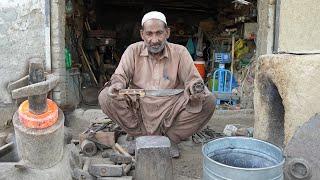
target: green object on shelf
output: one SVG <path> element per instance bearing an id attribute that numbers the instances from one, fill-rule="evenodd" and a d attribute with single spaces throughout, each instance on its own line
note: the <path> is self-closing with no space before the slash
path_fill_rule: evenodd
<path id="1" fill-rule="evenodd" d="M 71 55 L 70 51 L 66 48 L 65 49 L 65 57 L 66 69 L 71 69 L 72 65 Z"/>
<path id="2" fill-rule="evenodd" d="M 213 79 L 209 79 L 208 82 L 208 86 L 209 90 L 211 90 L 212 92 L 213 84 Z M 214 91 L 218 91 L 218 81 L 216 78 L 214 81 L 214 87 L 215 87 Z"/>

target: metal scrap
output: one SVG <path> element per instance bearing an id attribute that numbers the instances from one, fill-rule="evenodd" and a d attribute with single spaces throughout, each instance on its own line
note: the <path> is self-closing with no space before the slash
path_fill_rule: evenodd
<path id="1" fill-rule="evenodd" d="M 208 126 L 207 127 L 196 133 L 192 135 L 192 141 L 197 144 L 203 144 L 215 139 L 217 139 L 225 136 L 224 135 L 223 133 L 216 132 Z"/>

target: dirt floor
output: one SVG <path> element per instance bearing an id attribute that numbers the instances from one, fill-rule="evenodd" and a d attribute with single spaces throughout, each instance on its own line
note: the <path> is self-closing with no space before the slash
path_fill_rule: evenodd
<path id="1" fill-rule="evenodd" d="M 201 179 L 202 173 L 202 154 L 201 152 L 202 144 L 195 144 L 190 137 L 189 140 L 183 142 L 179 144 L 179 147 L 181 155 L 178 159 L 173 159 L 174 170 L 174 174 L 175 180 L 192 180 Z M 217 110 L 207 125 L 215 131 L 218 132 L 222 132 L 226 124 L 240 124 L 249 127 L 253 126 L 254 117 L 253 110 Z M 99 108 L 90 108 L 76 109 L 74 112 L 66 114 L 66 124 L 71 128 L 69 128 L 75 139 L 78 135 L 78 134 L 84 131 L 86 127 L 90 124 L 90 121 L 96 118 L 103 117 L 105 116 Z"/>
<path id="2" fill-rule="evenodd" d="M 179 147 L 181 151 L 181 157 L 173 160 L 174 166 L 175 180 L 194 180 L 201 179 L 202 173 L 202 144 L 196 144 L 192 142 L 191 137 L 190 139 L 179 144 Z M 249 127 L 253 127 L 254 117 L 253 110 L 235 110 L 231 111 L 223 110 L 216 111 L 207 125 L 211 128 L 217 132 L 222 132 L 226 124 L 240 124 Z"/>

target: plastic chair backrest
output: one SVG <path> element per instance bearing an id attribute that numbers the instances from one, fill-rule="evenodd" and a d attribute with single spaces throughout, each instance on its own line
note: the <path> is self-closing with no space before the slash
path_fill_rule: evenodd
<path id="1" fill-rule="evenodd" d="M 225 93 L 232 93 L 232 87 L 233 77 L 231 71 L 224 69 L 220 68 L 216 70 L 213 75 L 212 92 Z M 217 85 L 218 87 L 216 91 L 215 88 L 216 90 L 215 82 L 216 78 L 218 81 Z"/>

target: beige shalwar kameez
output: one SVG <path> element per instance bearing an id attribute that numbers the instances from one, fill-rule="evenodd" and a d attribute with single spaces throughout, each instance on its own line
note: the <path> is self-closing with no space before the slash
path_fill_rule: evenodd
<path id="1" fill-rule="evenodd" d="M 206 124 L 213 114 L 215 106 L 215 98 L 206 88 L 204 93 L 196 97 L 190 94 L 189 88 L 196 82 L 203 80 L 194 65 L 191 57 L 187 49 L 183 46 L 171 43 L 167 43 L 160 58 L 156 59 L 149 54 L 144 42 L 138 42 L 129 46 L 124 53 L 118 66 L 110 81 L 99 94 L 99 102 L 103 111 L 130 135 L 134 136 L 147 135 L 166 135 L 173 141 L 177 143 L 187 138 L 200 129 Z M 124 88 L 153 90 L 162 89 L 185 89 L 184 93 L 176 95 L 164 97 L 144 96 L 146 97 L 120 97 L 112 98 L 107 96 L 108 86 L 115 83 L 121 83 Z"/>

